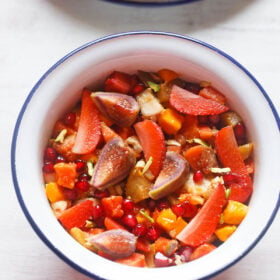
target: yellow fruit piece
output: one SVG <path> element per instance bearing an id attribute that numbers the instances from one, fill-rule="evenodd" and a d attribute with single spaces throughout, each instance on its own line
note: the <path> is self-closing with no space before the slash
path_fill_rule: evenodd
<path id="1" fill-rule="evenodd" d="M 226 225 L 222 227 L 217 229 L 215 232 L 215 234 L 219 240 L 224 242 L 225 241 L 234 233 L 237 227 L 234 225 Z"/>
<path id="2" fill-rule="evenodd" d="M 175 111 L 169 108 L 162 111 L 159 116 L 158 121 L 162 129 L 168 134 L 174 135 L 175 134 L 181 129 L 182 125 L 182 124 L 184 120 L 183 116 L 182 116 Z"/>
<path id="3" fill-rule="evenodd" d="M 174 229 L 174 227 L 177 217 L 170 208 L 165 209 L 161 210 L 156 220 L 156 223 L 163 229 L 168 233 L 173 229 Z"/>
<path id="4" fill-rule="evenodd" d="M 253 150 L 253 143 L 249 143 L 242 145 L 238 147 L 240 153 L 243 160 L 244 160 L 248 159 L 251 155 Z"/>
<path id="5" fill-rule="evenodd" d="M 176 221 L 175 221 L 173 225 L 173 229 L 169 232 L 169 235 L 173 238 L 175 238 L 183 229 L 184 228 L 187 226 L 187 222 L 181 217 L 178 217 Z"/>
<path id="6" fill-rule="evenodd" d="M 46 184 L 45 189 L 46 195 L 48 199 L 51 203 L 56 202 L 61 200 L 65 200 L 65 197 L 63 192 L 60 186 L 58 186 L 55 182 L 51 182 Z"/>
<path id="7" fill-rule="evenodd" d="M 224 223 L 234 225 L 239 225 L 242 221 L 246 215 L 248 211 L 248 206 L 242 203 L 236 201 L 230 200 L 229 200 L 227 205 L 223 213 L 223 217 Z"/>
<path id="8" fill-rule="evenodd" d="M 87 241 L 88 236 L 89 238 L 89 234 L 76 227 L 73 227 L 70 231 L 70 235 L 78 242 L 83 246 L 87 248 L 87 249 L 94 250 L 95 248 L 88 242 Z"/>

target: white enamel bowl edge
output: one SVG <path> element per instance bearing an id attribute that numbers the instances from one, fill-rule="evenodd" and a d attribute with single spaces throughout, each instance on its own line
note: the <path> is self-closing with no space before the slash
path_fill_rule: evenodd
<path id="1" fill-rule="evenodd" d="M 118 34 L 99 39 L 81 47 L 63 58 L 48 70 L 33 88 L 22 108 L 15 127 L 11 152 L 11 163 L 14 183 L 19 202 L 28 220 L 38 235 L 53 251 L 74 268 L 96 279 L 122 279 L 156 279 L 163 275 L 165 279 L 172 279 L 176 274 L 176 279 L 200 279 L 214 275 L 227 268 L 248 253 L 262 237 L 272 222 L 279 206 L 279 185 L 278 174 L 280 163 L 280 154 L 279 117 L 265 91 L 249 72 L 236 61 L 221 51 L 205 43 L 180 35 L 167 33 L 142 31 Z M 78 100 L 82 87 L 101 84 L 106 76 L 114 70 L 133 72 L 139 69 L 154 71 L 163 68 L 171 68 L 188 80 L 209 80 L 226 95 L 230 105 L 242 116 L 255 145 L 255 165 L 254 192 L 250 201 L 249 213 L 234 235 L 226 242 L 212 253 L 200 259 L 180 266 L 155 269 L 133 268 L 110 262 L 92 253 L 81 246 L 62 228 L 54 217 L 45 196 L 41 172 L 43 151 L 55 121 Z"/>

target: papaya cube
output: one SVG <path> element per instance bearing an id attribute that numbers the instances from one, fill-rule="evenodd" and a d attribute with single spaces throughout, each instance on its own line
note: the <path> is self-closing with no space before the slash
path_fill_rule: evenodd
<path id="1" fill-rule="evenodd" d="M 224 223 L 234 225 L 239 225 L 242 221 L 246 215 L 248 211 L 248 206 L 244 204 L 237 201 L 231 200 L 229 200 L 227 205 L 223 213 Z"/>
<path id="2" fill-rule="evenodd" d="M 181 128 L 184 120 L 183 116 L 182 116 L 174 110 L 168 108 L 164 110 L 160 113 L 158 121 L 161 127 L 164 131 L 166 133 L 171 135 L 175 135 Z"/>

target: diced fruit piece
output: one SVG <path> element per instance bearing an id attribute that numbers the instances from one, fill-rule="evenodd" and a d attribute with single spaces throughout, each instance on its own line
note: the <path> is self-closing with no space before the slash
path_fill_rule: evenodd
<path id="1" fill-rule="evenodd" d="M 180 132 L 186 139 L 190 140 L 195 138 L 199 138 L 200 136 L 197 116 L 186 115 L 183 123 Z"/>
<path id="2" fill-rule="evenodd" d="M 224 167 L 229 167 L 232 173 L 237 174 L 239 178 L 237 183 L 232 184 L 230 187 L 230 192 L 229 199 L 234 200 L 241 202 L 245 202 L 250 196 L 253 190 L 252 181 L 249 175 L 245 164 L 241 156 L 234 134 L 232 126 L 228 126 L 223 128 L 216 134 L 215 145 L 216 150 L 220 161 Z"/>
<path id="3" fill-rule="evenodd" d="M 103 115 L 112 121 L 116 124 L 122 127 L 128 127 L 132 125 L 137 117 L 138 116 L 139 108 L 138 104 L 134 98 L 130 96 L 123 94 L 111 92 L 93 92 L 91 96 L 95 104 Z"/>
<path id="4" fill-rule="evenodd" d="M 183 154 L 186 159 L 189 163 L 192 169 L 195 171 L 201 170 L 202 172 L 206 174 L 210 174 L 211 172 L 211 168 L 216 167 L 218 167 L 218 164 L 215 153 L 213 149 L 209 147 L 201 145 L 196 145 L 186 150 Z"/>
<path id="5" fill-rule="evenodd" d="M 153 199 L 159 199 L 168 195 L 172 193 L 178 189 L 183 185 L 187 178 L 189 174 L 189 165 L 187 161 L 183 157 L 177 153 L 169 151 L 166 154 L 165 160 L 164 160 L 162 169 L 159 174 L 156 180 L 149 193 L 149 196 Z"/>
<path id="6" fill-rule="evenodd" d="M 190 246 L 195 247 L 200 245 L 206 241 L 214 232 L 219 222 L 223 207 L 226 202 L 225 188 L 222 184 L 218 184 L 214 190 L 209 198 L 197 214 L 183 230 L 178 234 L 176 238 L 183 243 Z"/>
<path id="7" fill-rule="evenodd" d="M 89 249 L 93 249 L 94 250 L 87 241 L 87 239 L 89 236 L 89 234 L 88 233 L 83 231 L 79 228 L 77 227 L 75 227 L 70 230 L 70 235 L 77 241 L 82 245 L 87 248 Z"/>
<path id="8" fill-rule="evenodd" d="M 149 197 L 149 192 L 152 186 L 152 183 L 145 177 L 140 168 L 136 167 L 130 172 L 128 179 L 127 180 L 127 181 L 125 189 L 126 189 L 126 195 L 131 198 L 133 202 L 137 203 Z"/>
<path id="9" fill-rule="evenodd" d="M 217 229 L 216 228 L 215 234 L 219 240 L 223 242 L 227 240 L 235 231 L 237 227 L 234 225 L 226 225 L 221 227 Z"/>
<path id="10" fill-rule="evenodd" d="M 103 122 L 101 122 L 101 131 L 103 138 L 106 143 L 108 142 L 114 138 L 120 137 L 117 133 Z"/>
<path id="11" fill-rule="evenodd" d="M 66 199 L 65 198 L 63 191 L 55 182 L 51 182 L 46 184 L 45 189 L 46 195 L 48 199 L 51 203 L 62 200 Z"/>
<path id="12" fill-rule="evenodd" d="M 158 74 L 163 81 L 167 83 L 168 83 L 179 77 L 179 75 L 175 72 L 169 69 L 162 69 L 158 71 Z"/>
<path id="13" fill-rule="evenodd" d="M 118 218 L 122 217 L 124 213 L 123 209 L 122 208 L 123 197 L 121 196 L 112 196 L 108 197 L 102 198 L 101 203 L 103 210 L 104 210 L 107 217 Z"/>
<path id="14" fill-rule="evenodd" d="M 113 230 L 108 230 L 99 234 L 94 235 L 87 239 L 91 243 L 97 248 L 113 259 L 125 258 L 131 256 L 135 252 L 136 244 L 137 237 L 125 230 L 119 229 Z"/>
<path id="15" fill-rule="evenodd" d="M 253 150 L 253 143 L 248 143 L 243 145 L 242 145 L 238 147 L 239 151 L 241 155 L 241 158 L 244 160 L 248 159 L 251 155 Z"/>
<path id="16" fill-rule="evenodd" d="M 239 225 L 245 217 L 248 211 L 248 206 L 244 204 L 237 201 L 229 200 L 225 209 L 224 208 L 223 217 L 224 222 L 228 224 Z"/>
<path id="17" fill-rule="evenodd" d="M 145 255 L 138 253 L 134 253 L 130 256 L 125 258 L 119 259 L 116 260 L 116 262 L 120 264 L 124 264 L 129 266 L 140 267 L 146 267 Z"/>
<path id="18" fill-rule="evenodd" d="M 171 256 L 178 248 L 178 241 L 174 240 L 175 239 L 170 239 L 163 237 L 159 237 L 155 242 L 155 248 L 156 252 L 160 252 L 166 256 Z"/>
<path id="19" fill-rule="evenodd" d="M 136 249 L 144 253 L 149 253 L 151 250 L 151 246 L 150 242 L 147 239 L 139 237 L 137 239 L 136 245 Z M 135 234 L 133 230 L 134 236 Z"/>
<path id="20" fill-rule="evenodd" d="M 212 100 L 221 104 L 225 104 L 226 100 L 226 97 L 219 91 L 211 86 L 206 86 L 208 87 L 205 87 L 199 91 L 199 95 L 205 98 Z"/>
<path id="21" fill-rule="evenodd" d="M 131 149 L 127 147 L 121 138 L 112 138 L 103 148 L 94 169 L 93 175 L 90 183 L 97 189 L 104 189 L 109 187 L 123 180 L 129 173 L 131 169 L 135 164 L 136 159 L 134 154 Z"/>
<path id="22" fill-rule="evenodd" d="M 165 109 L 159 114 L 158 121 L 159 124 L 165 133 L 172 135 L 174 135 L 181 129 L 183 121 L 184 121 L 184 117 L 179 114 L 174 110 L 167 108 L 169 109 Z"/>
<path id="23" fill-rule="evenodd" d="M 190 261 L 192 261 L 201 257 L 209 253 L 215 249 L 216 249 L 216 246 L 212 245 L 214 244 L 207 243 L 205 243 L 196 248 L 195 249 L 192 253 L 190 257 Z"/>
<path id="24" fill-rule="evenodd" d="M 76 227 L 80 228 L 84 226 L 86 222 L 86 220 L 90 219 L 91 215 L 92 215 L 93 201 L 89 200 L 85 200 L 77 204 L 72 207 L 67 209 L 60 215 L 58 219 L 64 227 L 66 230 L 70 230 L 71 228 Z"/>
<path id="25" fill-rule="evenodd" d="M 144 120 L 144 121 L 136 123 L 134 127 L 143 149 L 144 155 L 147 162 L 152 156 L 152 163 L 149 169 L 150 169 L 154 176 L 158 176 L 159 173 L 162 167 L 166 152 L 166 148 L 164 140 L 164 135 L 160 127 L 154 122 L 150 120 Z"/>
<path id="26" fill-rule="evenodd" d="M 241 118 L 236 112 L 232 111 L 228 111 L 221 114 L 221 120 L 223 125 L 226 126 L 233 126 L 233 127 L 237 125 L 237 124 L 241 122 Z"/>
<path id="27" fill-rule="evenodd" d="M 175 214 L 174 214 L 170 208 L 168 208 L 160 211 L 157 218 L 156 219 L 156 223 L 159 227 L 163 229 L 168 233 L 174 228 L 174 224 L 175 224 L 177 218 Z"/>
<path id="28" fill-rule="evenodd" d="M 101 134 L 100 127 L 100 123 L 97 110 L 91 98 L 91 93 L 88 89 L 84 89 L 82 95 L 82 99 L 81 112 L 77 135 L 75 139 L 75 143 L 72 151 L 77 154 L 86 154 L 94 151 L 96 147 L 100 140 Z"/>
<path id="29" fill-rule="evenodd" d="M 158 114 L 164 109 L 162 105 L 160 104 L 158 100 L 153 94 L 151 89 L 149 88 L 146 89 L 146 90 L 137 95 L 136 99 L 140 107 L 141 113 L 144 117 L 149 117 L 154 116 Z"/>
<path id="30" fill-rule="evenodd" d="M 75 144 L 76 138 L 76 134 L 71 134 L 73 135 L 67 135 L 62 143 L 60 142 L 53 142 L 53 148 L 66 160 L 70 161 L 74 161 L 77 157 L 78 155 L 73 152 L 73 148 Z"/>
<path id="31" fill-rule="evenodd" d="M 115 71 L 106 79 L 105 84 L 105 91 L 110 92 L 116 92 L 126 94 L 130 93 L 134 85 L 132 76 L 126 73 L 117 71 Z"/>
<path id="32" fill-rule="evenodd" d="M 191 92 L 174 85 L 172 88 L 170 98 L 170 104 L 177 110 L 182 113 L 193 115 L 210 115 L 219 114 L 228 110 L 228 107 L 215 101 L 202 97 Z"/>
<path id="33" fill-rule="evenodd" d="M 58 185 L 71 189 L 73 189 L 75 186 L 75 181 L 77 177 L 76 166 L 76 164 L 74 163 L 58 163 L 54 165 L 54 168 L 56 176 L 56 181 Z"/>
<path id="34" fill-rule="evenodd" d="M 104 222 L 104 224 L 107 230 L 120 229 L 125 230 L 125 228 L 120 224 L 111 218 L 109 217 L 105 217 Z"/>
<path id="35" fill-rule="evenodd" d="M 173 262 L 172 259 L 166 256 L 160 252 L 158 252 L 155 254 L 154 263 L 155 267 L 166 267 L 172 265 Z"/>
<path id="36" fill-rule="evenodd" d="M 178 217 L 174 223 L 173 224 L 173 228 L 169 231 L 169 235 L 173 238 L 177 238 L 175 237 L 187 226 L 187 222 L 181 217 Z"/>

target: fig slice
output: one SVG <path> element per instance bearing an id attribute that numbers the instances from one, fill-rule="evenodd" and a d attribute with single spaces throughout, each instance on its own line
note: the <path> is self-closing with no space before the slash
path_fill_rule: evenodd
<path id="1" fill-rule="evenodd" d="M 135 164 L 136 160 L 134 152 L 127 146 L 121 138 L 117 137 L 108 141 L 103 148 L 100 155 L 98 160 L 94 168 L 92 177 L 90 183 L 94 187 L 100 190 L 104 189 L 118 183 L 124 179 L 129 173 Z"/>
<path id="2" fill-rule="evenodd" d="M 128 257 L 134 253 L 136 248 L 136 243 L 137 237 L 131 233 L 125 230 L 119 229 L 109 230 L 89 237 L 87 241 L 99 250 L 103 252 L 107 255 L 113 259 L 116 259 Z"/>
<path id="3" fill-rule="evenodd" d="M 177 153 L 172 151 L 168 151 L 164 160 L 162 169 L 154 184 L 149 193 L 149 196 L 153 199 L 157 200 L 172 193 L 181 187 L 182 187 L 188 176 L 190 171 L 190 168 L 188 163 L 182 156 Z"/>
<path id="4" fill-rule="evenodd" d="M 130 127 L 135 121 L 138 115 L 139 111 L 139 106 L 137 102 L 133 97 L 123 94 L 111 92 L 103 92 L 100 91 L 91 93 L 91 97 L 98 108 L 102 114 L 115 123 L 121 127 Z"/>

